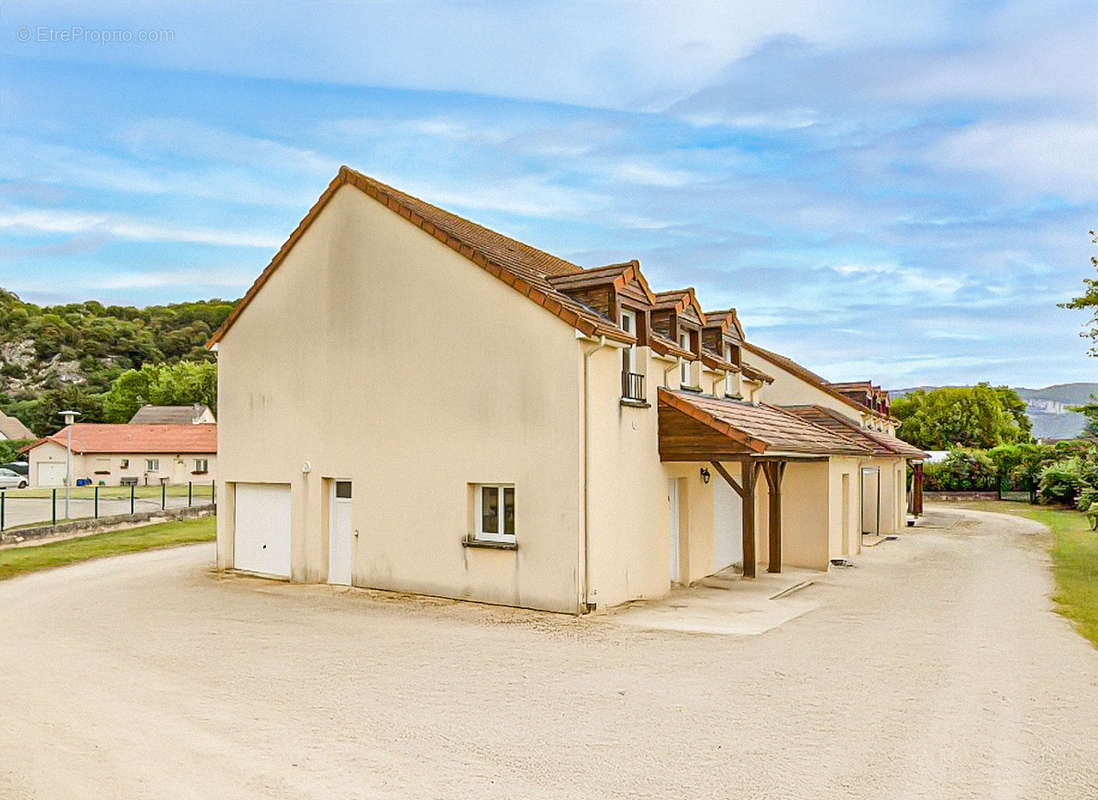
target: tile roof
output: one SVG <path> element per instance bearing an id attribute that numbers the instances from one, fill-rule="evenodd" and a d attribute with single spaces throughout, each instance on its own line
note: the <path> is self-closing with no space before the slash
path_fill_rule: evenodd
<path id="1" fill-rule="evenodd" d="M 551 312 L 587 336 L 602 336 L 629 343 L 636 339 L 601 314 L 553 287 L 549 277 L 584 272 L 579 266 L 491 230 L 391 187 L 344 165 L 325 191 L 209 341 L 206 347 L 211 347 L 223 337 L 332 197 L 343 185 L 353 186 Z"/>
<path id="2" fill-rule="evenodd" d="M 832 409 L 812 405 L 782 406 L 783 410 L 841 435 L 847 436 L 870 448 L 875 455 L 886 456 L 900 455 L 906 458 L 925 459 L 929 457 L 925 452 L 889 434 L 862 428 L 857 421 L 851 419 Z"/>
<path id="3" fill-rule="evenodd" d="M 650 330 L 648 334 L 649 347 L 659 355 L 664 355 L 691 360 L 695 358 L 693 353 L 684 349 L 676 343 L 654 331 Z"/>
<path id="4" fill-rule="evenodd" d="M 655 303 L 656 299 L 641 271 L 638 260 L 586 269 L 579 272 L 549 276 L 548 280 L 554 287 L 562 291 L 566 291 L 610 284 L 619 290 L 631 283 L 636 283 L 650 303 Z"/>
<path id="5" fill-rule="evenodd" d="M 767 373 L 747 363 L 741 363 L 741 371 L 743 375 L 753 380 L 769 383 L 774 383 L 774 378 Z"/>
<path id="6" fill-rule="evenodd" d="M 207 406 L 201 404 L 187 405 L 161 406 L 148 404 L 141 407 L 130 420 L 128 424 L 190 424 L 207 410 Z"/>
<path id="7" fill-rule="evenodd" d="M 867 447 L 774 406 L 752 403 L 665 389 L 661 387 L 658 391 L 660 404 L 673 408 L 741 442 L 747 437 L 745 444 L 757 453 L 793 453 L 815 455 L 841 454 L 846 455 L 867 455 L 871 453 Z M 704 454 L 699 454 L 699 460 L 705 460 Z"/>
<path id="8" fill-rule="evenodd" d="M 728 331 L 730 326 L 738 338 L 742 340 L 746 338 L 735 308 L 730 308 L 725 310 L 705 311 L 706 327 L 713 327 L 720 326 L 723 331 Z"/>
<path id="9" fill-rule="evenodd" d="M 744 348 L 770 361 L 826 393 L 864 413 L 875 414 L 879 416 L 885 416 L 854 400 L 833 387 L 827 380 L 787 357 L 773 352 L 745 340 L 742 344 Z"/>
<path id="10" fill-rule="evenodd" d="M 654 307 L 658 309 L 672 309 L 679 315 L 688 308 L 692 308 L 702 324 L 706 325 L 706 318 L 699 302 L 697 301 L 694 288 L 690 287 L 680 290 L 672 290 L 655 293 L 655 300 Z"/>
<path id="11" fill-rule="evenodd" d="M 190 453 L 213 454 L 217 453 L 217 424 L 185 424 L 181 425 L 163 424 L 120 424 L 76 423 L 71 426 L 73 451 L 77 453 L 92 453 L 173 454 Z M 68 426 L 57 433 L 36 442 L 31 448 L 47 441 L 66 446 Z"/>
<path id="12" fill-rule="evenodd" d="M 35 438 L 33 432 L 19 419 L 0 412 L 0 438 L 8 440 L 26 440 Z"/>
<path id="13" fill-rule="evenodd" d="M 741 368 L 725 359 L 710 349 L 703 347 L 702 350 L 701 361 L 708 367 L 718 370 L 722 370 L 732 372 L 740 372 Z"/>

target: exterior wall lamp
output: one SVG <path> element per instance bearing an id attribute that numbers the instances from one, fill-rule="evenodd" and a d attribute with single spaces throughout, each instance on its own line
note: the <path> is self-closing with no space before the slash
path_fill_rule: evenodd
<path id="1" fill-rule="evenodd" d="M 711 478 L 711 474 L 707 467 L 702 467 L 700 470 L 700 474 L 703 484 L 709 484 Z"/>

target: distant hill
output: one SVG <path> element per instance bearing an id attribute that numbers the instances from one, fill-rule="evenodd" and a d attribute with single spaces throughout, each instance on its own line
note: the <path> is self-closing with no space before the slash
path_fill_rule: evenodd
<path id="1" fill-rule="evenodd" d="M 96 397 L 107 391 L 114 379 L 124 371 L 148 363 L 155 364 L 214 360 L 203 344 L 231 311 L 235 302 L 218 299 L 142 307 L 107 305 L 95 301 L 43 307 L 22 300 L 15 294 L 0 288 L 0 411 L 19 418 L 38 434 L 50 433 L 59 425 L 54 408 L 59 403 L 85 414 L 85 420 L 97 421 L 92 412 Z"/>
<path id="2" fill-rule="evenodd" d="M 1027 404 L 1027 414 L 1032 424 L 1033 434 L 1036 438 L 1049 439 L 1072 439 L 1084 430 L 1086 419 L 1082 414 L 1069 411 L 1066 406 L 1081 405 L 1087 402 L 1091 395 L 1098 395 L 1098 383 L 1077 382 L 1053 385 L 1038 389 L 1019 387 L 1013 388 Z M 922 386 L 888 391 L 892 398 L 900 397 L 920 389 L 927 391 L 942 387 L 930 386 Z"/>

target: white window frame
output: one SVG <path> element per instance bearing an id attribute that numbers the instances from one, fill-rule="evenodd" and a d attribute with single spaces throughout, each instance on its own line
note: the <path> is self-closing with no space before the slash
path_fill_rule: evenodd
<path id="1" fill-rule="evenodd" d="M 209 469 L 209 465 L 208 458 L 196 458 L 194 461 L 194 471 L 197 473 L 208 473 Z"/>
<path id="2" fill-rule="evenodd" d="M 636 337 L 637 333 L 636 317 L 636 313 L 631 310 L 623 308 L 621 312 L 621 325 L 622 329 Z M 625 354 L 626 363 L 624 364 L 626 371 L 634 374 L 637 372 L 636 363 L 636 344 L 634 343 L 625 350 Z"/>
<path id="3" fill-rule="evenodd" d="M 474 494 L 474 525 L 473 538 L 478 541 L 488 541 L 515 544 L 518 527 L 517 512 L 517 492 L 513 483 L 485 483 L 483 484 L 473 484 Z M 497 532 L 486 532 L 482 530 L 483 488 L 493 488 L 498 490 L 497 517 Z M 515 534 L 504 533 L 505 527 L 505 512 L 504 489 L 511 489 L 515 495 Z"/>
<path id="4" fill-rule="evenodd" d="M 154 472 L 159 473 L 159 458 L 145 458 L 146 466 L 146 473 L 152 473 Z"/>
<path id="5" fill-rule="evenodd" d="M 690 365 L 691 361 L 683 358 L 680 365 L 680 386 L 690 386 Z M 690 351 L 690 330 L 679 332 L 679 345 L 683 350 Z"/>

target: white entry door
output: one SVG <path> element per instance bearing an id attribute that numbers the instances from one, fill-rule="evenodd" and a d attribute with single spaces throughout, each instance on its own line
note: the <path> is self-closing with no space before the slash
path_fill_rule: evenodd
<path id="1" fill-rule="evenodd" d="M 288 578 L 291 570 L 291 490 L 289 484 L 258 484 L 236 483 L 235 490 L 234 568 L 238 570 Z"/>
<path id="2" fill-rule="evenodd" d="M 713 481 L 714 513 L 713 523 L 714 535 L 714 544 L 712 570 L 717 572 L 735 563 L 743 563 L 742 514 L 742 498 L 722 479 L 715 476 Z"/>
<path id="3" fill-rule="evenodd" d="M 669 516 L 670 522 L 669 534 L 670 544 L 669 556 L 670 568 L 670 580 L 677 583 L 680 579 L 680 539 L 679 520 L 680 516 L 679 509 L 678 480 L 672 479 L 668 483 Z"/>
<path id="4" fill-rule="evenodd" d="M 350 481 L 333 481 L 330 498 L 329 557 L 328 582 L 331 584 L 350 585 L 352 574 L 352 546 L 353 540 L 352 517 L 352 485 Z"/>
<path id="5" fill-rule="evenodd" d="M 65 463 L 47 462 L 42 462 L 37 465 L 36 486 L 41 487 L 58 487 L 63 486 L 65 481 L 66 467 Z"/>

